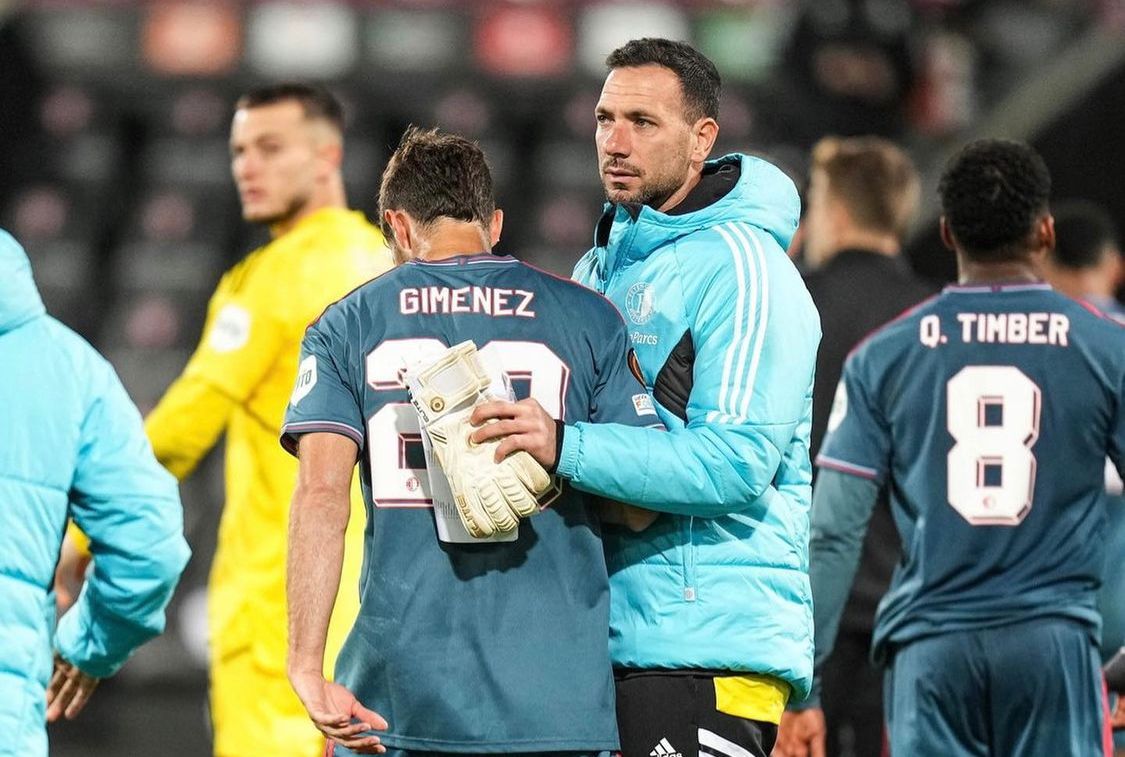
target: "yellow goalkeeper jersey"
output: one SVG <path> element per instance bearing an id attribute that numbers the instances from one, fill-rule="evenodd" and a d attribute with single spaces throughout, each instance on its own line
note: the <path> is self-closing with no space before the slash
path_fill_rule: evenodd
<path id="1" fill-rule="evenodd" d="M 252 253 L 225 274 L 210 301 L 200 344 L 181 375 L 146 420 L 146 429 L 157 457 L 177 478 L 184 479 L 226 430 L 225 469 L 226 499 L 210 581 L 208 608 L 213 664 L 246 649 L 263 669 L 284 676 L 287 647 L 285 572 L 289 505 L 296 481 L 297 463 L 279 446 L 280 429 L 296 373 L 304 328 L 329 304 L 392 266 L 391 256 L 379 231 L 358 212 L 333 208 L 320 210 L 300 220 L 293 229 Z M 345 564 L 328 643 L 326 670 L 331 671 L 335 656 L 358 610 L 358 582 L 365 517 L 358 485 L 353 483 L 353 509 L 348 531 Z"/>

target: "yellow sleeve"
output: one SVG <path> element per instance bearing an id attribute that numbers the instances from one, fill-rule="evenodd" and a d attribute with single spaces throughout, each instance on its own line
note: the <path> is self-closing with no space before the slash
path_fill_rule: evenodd
<path id="1" fill-rule="evenodd" d="M 158 404 L 145 419 L 145 430 L 158 461 L 179 480 L 186 478 L 214 445 L 222 432 L 236 403 L 234 399 L 199 376 L 184 374 L 172 384 Z"/>
<path id="2" fill-rule="evenodd" d="M 200 343 L 181 376 L 173 384 L 146 420 L 146 430 L 158 460 L 179 479 L 186 477 L 215 443 L 225 428 L 232 411 L 251 396 L 278 359 L 289 339 L 288 326 L 274 314 L 285 296 L 278 291 L 277 280 L 259 251 L 226 275 L 211 300 Z"/>

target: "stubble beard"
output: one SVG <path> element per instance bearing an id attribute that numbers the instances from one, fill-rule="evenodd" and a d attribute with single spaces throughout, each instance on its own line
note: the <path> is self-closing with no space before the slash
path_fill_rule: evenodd
<path id="1" fill-rule="evenodd" d="M 253 223 L 268 227 L 272 227 L 279 224 L 286 224 L 298 216 L 308 203 L 308 196 L 294 196 L 282 212 L 271 214 L 251 215 L 244 212 L 243 217 L 246 222 Z"/>
<path id="2" fill-rule="evenodd" d="M 605 191 L 606 198 L 610 203 L 646 205 L 658 210 L 679 188 L 684 183 L 680 179 L 670 176 L 649 182 L 643 183 L 633 193 L 625 193 L 621 190 L 613 190 L 606 186 Z"/>
<path id="3" fill-rule="evenodd" d="M 618 204 L 632 204 L 645 205 L 658 210 L 684 183 L 688 174 L 689 163 L 685 154 L 680 162 L 683 168 L 678 172 L 670 172 L 647 180 L 647 173 L 638 172 L 641 182 L 637 189 L 631 193 L 626 193 L 622 190 L 611 189 L 612 183 L 603 175 L 603 187 L 607 201 Z"/>

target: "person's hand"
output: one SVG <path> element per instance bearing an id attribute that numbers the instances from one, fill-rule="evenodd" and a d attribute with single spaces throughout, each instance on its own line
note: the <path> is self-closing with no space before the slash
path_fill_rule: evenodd
<path id="1" fill-rule="evenodd" d="M 470 439 L 473 428 L 470 418 L 473 407 L 486 400 L 493 379 L 481 363 L 474 342 L 466 341 L 447 349 L 430 363 L 413 367 L 404 375 L 411 399 L 439 464 L 447 479 L 458 514 L 469 535 L 475 538 L 485 538 L 515 530 L 521 520 L 539 512 L 538 498 L 552 486 L 552 479 L 545 469 L 526 452 L 521 451 L 503 457 L 495 455 L 499 442 L 473 443 Z"/>
<path id="2" fill-rule="evenodd" d="M 823 710 L 815 707 L 801 711 L 787 711 L 783 713 L 778 730 L 778 736 L 770 757 L 826 757 L 826 727 Z"/>
<path id="3" fill-rule="evenodd" d="M 1111 726 L 1113 730 L 1117 730 L 1125 728 L 1125 696 L 1118 695 L 1116 699 L 1116 704 L 1111 717 Z"/>
<path id="4" fill-rule="evenodd" d="M 55 575 L 56 608 L 58 617 L 62 615 L 74 604 L 83 585 L 87 568 L 91 560 L 90 556 L 81 553 L 69 535 L 64 538 Z"/>
<path id="5" fill-rule="evenodd" d="M 495 460 L 499 462 L 514 452 L 525 451 L 549 471 L 556 465 L 556 422 L 535 399 L 526 399 L 515 403 L 500 401 L 485 402 L 475 407 L 469 421 L 475 426 L 482 426 L 470 436 L 472 443 L 479 444 L 499 439 L 500 443 L 495 452 Z"/>
<path id="6" fill-rule="evenodd" d="M 386 730 L 388 725 L 384 718 L 377 713 L 363 706 L 349 690 L 339 684 L 325 680 L 321 671 L 310 671 L 306 673 L 289 673 L 290 682 L 313 722 L 326 738 L 359 754 L 383 754 L 386 750 L 377 736 L 364 734 L 373 730 Z"/>
<path id="7" fill-rule="evenodd" d="M 54 722 L 62 716 L 69 720 L 75 718 L 85 706 L 100 680 L 86 674 L 56 653 L 54 664 L 54 670 L 47 689 L 47 722 Z"/>

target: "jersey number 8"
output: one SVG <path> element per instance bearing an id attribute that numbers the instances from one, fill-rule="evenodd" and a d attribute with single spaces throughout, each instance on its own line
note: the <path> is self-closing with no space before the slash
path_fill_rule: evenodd
<path id="1" fill-rule="evenodd" d="M 1018 525 L 1026 516 L 1032 505 L 1037 463 L 1032 450 L 1038 438 L 1041 407 L 1040 388 L 1018 368 L 1011 366 L 967 366 L 947 383 L 947 429 L 956 442 L 948 454 L 947 467 L 948 500 L 951 506 L 972 525 Z"/>

